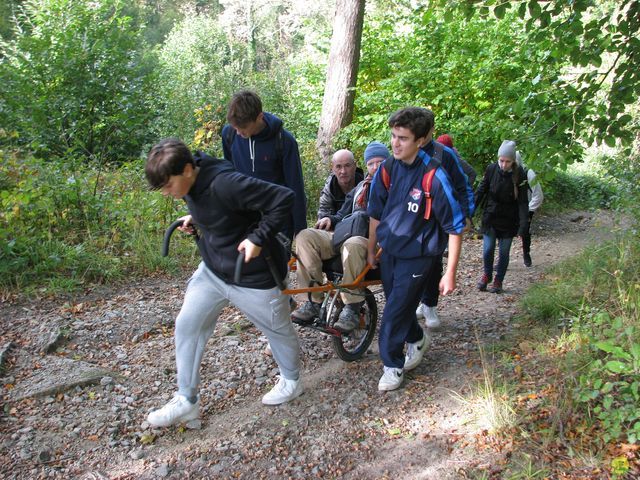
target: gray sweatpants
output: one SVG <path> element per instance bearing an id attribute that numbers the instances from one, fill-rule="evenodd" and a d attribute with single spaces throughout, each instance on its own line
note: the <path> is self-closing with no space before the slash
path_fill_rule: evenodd
<path id="1" fill-rule="evenodd" d="M 275 360 L 283 377 L 292 380 L 299 379 L 300 359 L 300 348 L 297 334 L 290 319 L 289 296 L 283 295 L 276 287 L 266 290 L 246 288 L 227 284 L 215 275 L 202 262 L 189 281 L 183 304 L 175 324 L 175 339 L 178 385 L 178 393 L 188 397 L 197 396 L 200 379 L 199 371 L 206 343 L 213 333 L 220 311 L 230 303 L 236 306 L 268 339 Z"/>

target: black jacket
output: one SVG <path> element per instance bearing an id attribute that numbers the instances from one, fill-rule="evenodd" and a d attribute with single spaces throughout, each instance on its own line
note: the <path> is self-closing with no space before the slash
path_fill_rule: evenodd
<path id="1" fill-rule="evenodd" d="M 238 255 L 237 246 L 246 238 L 263 248 L 260 256 L 243 265 L 239 286 L 260 289 L 268 289 L 276 285 L 265 259 L 266 254 L 272 256 L 282 278 L 286 271 L 286 255 L 284 249 L 275 238 L 275 234 L 282 229 L 294 204 L 294 194 L 290 189 L 236 172 L 230 162 L 213 158 L 201 152 L 196 152 L 194 158 L 199 169 L 195 183 L 184 198 L 200 234 L 198 245 L 203 261 L 213 273 L 227 283 L 234 284 L 235 263 Z"/>
<path id="2" fill-rule="evenodd" d="M 497 162 L 489 165 L 485 171 L 484 177 L 475 193 L 475 205 L 484 205 L 482 221 L 482 230 L 485 234 L 489 228 L 494 228 L 499 238 L 512 237 L 524 234 L 528 220 L 528 202 L 526 176 L 521 166 L 515 166 L 519 180 L 518 184 L 514 186 L 514 178 L 515 170 L 511 172 L 502 171 Z M 518 193 L 516 199 L 515 189 Z"/>
<path id="3" fill-rule="evenodd" d="M 336 214 L 342 207 L 345 201 L 346 195 L 342 190 L 334 173 L 332 171 L 327 178 L 321 192 L 317 217 L 318 220 Z M 363 170 L 357 166 L 355 174 L 355 185 L 359 184 L 364 178 Z"/>
<path id="4" fill-rule="evenodd" d="M 362 211 L 366 214 L 367 203 L 370 191 L 370 186 L 371 178 L 367 177 L 359 183 L 346 195 L 343 205 L 335 215 L 329 215 L 331 222 L 331 228 L 335 229 L 337 223 L 341 222 L 345 217 L 357 211 Z M 357 199 L 365 187 L 367 188 L 365 195 L 364 205 L 362 206 L 357 204 Z"/>

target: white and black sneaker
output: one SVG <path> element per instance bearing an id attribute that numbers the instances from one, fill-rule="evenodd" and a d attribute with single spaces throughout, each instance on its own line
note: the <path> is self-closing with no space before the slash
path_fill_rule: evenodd
<path id="1" fill-rule="evenodd" d="M 357 303 L 345 305 L 340 314 L 338 320 L 333 324 L 334 328 L 342 332 L 347 333 L 352 331 L 360 326 L 360 310 L 364 302 L 357 302 Z"/>
<path id="2" fill-rule="evenodd" d="M 384 372 L 379 381 L 378 387 L 379 391 L 389 391 L 394 390 L 400 387 L 402 383 L 404 378 L 404 374 L 403 369 L 399 368 L 390 367 L 384 366 Z"/>
<path id="3" fill-rule="evenodd" d="M 302 394 L 304 390 L 301 380 L 290 380 L 280 376 L 277 384 L 266 394 L 262 397 L 262 403 L 266 405 L 278 405 L 287 402 L 296 398 Z"/>
<path id="4" fill-rule="evenodd" d="M 307 301 L 291 313 L 292 320 L 296 323 L 301 324 L 308 324 L 313 322 L 319 316 L 321 304 L 311 301 Z"/>
<path id="5" fill-rule="evenodd" d="M 432 329 L 437 329 L 441 327 L 441 322 L 438 316 L 436 307 L 431 307 L 424 305 L 422 310 L 425 320 L 425 324 L 427 328 Z"/>
<path id="6" fill-rule="evenodd" d="M 405 359 L 404 370 L 409 371 L 415 368 L 419 365 L 422 360 L 425 351 L 427 346 L 427 335 L 423 333 L 423 337 L 420 341 L 412 343 L 407 343 L 407 350 L 405 355 Z"/>

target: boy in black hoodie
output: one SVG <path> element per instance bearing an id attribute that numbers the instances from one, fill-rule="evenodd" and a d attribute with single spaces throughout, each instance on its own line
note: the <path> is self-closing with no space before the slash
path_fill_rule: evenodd
<path id="1" fill-rule="evenodd" d="M 266 256 L 271 256 L 282 276 L 286 271 L 286 256 L 284 250 L 273 237 L 281 230 L 293 205 L 293 192 L 287 188 L 247 176 L 235 171 L 228 161 L 215 159 L 201 152 L 193 155 L 182 141 L 170 138 L 162 141 L 150 150 L 145 168 L 146 177 L 151 187 L 162 190 L 162 194 L 185 199 L 190 213 L 185 218 L 181 230 L 190 232 L 195 224 L 199 232 L 198 246 L 203 260 L 189 281 L 183 304 L 175 324 L 175 337 L 178 391 L 167 405 L 150 413 L 147 420 L 152 426 L 163 427 L 199 418 L 199 368 L 207 341 L 212 334 L 220 311 L 230 303 L 239 308 L 268 339 L 281 374 L 278 384 L 261 399 L 264 404 L 275 405 L 297 398 L 304 391 L 299 377 L 300 353 L 298 338 L 289 318 L 289 297 L 280 293 L 266 262 Z M 244 252 L 245 260 L 240 281 L 234 282 L 235 261 L 239 252 Z"/>

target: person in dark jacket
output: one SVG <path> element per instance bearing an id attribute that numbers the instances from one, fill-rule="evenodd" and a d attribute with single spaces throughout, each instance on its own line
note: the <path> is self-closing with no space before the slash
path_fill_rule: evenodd
<path id="1" fill-rule="evenodd" d="M 327 178 L 320 195 L 319 206 L 317 213 L 318 222 L 314 228 L 328 229 L 328 217 L 337 213 L 342 206 L 348 193 L 360 182 L 364 179 L 364 174 L 361 168 L 357 166 L 353 153 L 346 149 L 342 149 L 335 152 L 332 158 L 331 165 L 332 170 Z"/>
<path id="2" fill-rule="evenodd" d="M 475 201 L 477 206 L 486 200 L 486 205 L 483 212 L 481 230 L 483 234 L 483 273 L 477 285 L 479 291 L 486 291 L 488 283 L 492 281 L 496 240 L 498 243 L 498 262 L 495 278 L 489 291 L 493 293 L 501 293 L 503 289 L 503 282 L 509 263 L 510 250 L 513 239 L 516 235 L 520 236 L 524 234 L 528 221 L 528 203 L 526 175 L 522 168 L 516 162 L 516 142 L 509 140 L 504 140 L 498 151 L 498 161 L 489 165 L 485 171 L 484 176 L 475 193 Z"/>
<path id="3" fill-rule="evenodd" d="M 471 219 L 475 211 L 474 194 L 464 166 L 456 151 L 449 145 L 445 136 L 445 144 L 438 141 L 433 142 L 433 133 L 435 125 L 435 116 L 431 110 L 425 109 L 427 114 L 430 127 L 426 143 L 421 149 L 431 157 L 436 157 L 440 162 L 442 167 L 449 176 L 456 195 L 465 216 L 467 226 L 464 231 L 469 231 L 472 223 Z M 437 313 L 437 306 L 439 298 L 439 283 L 443 270 L 443 261 L 441 256 L 435 268 L 441 274 L 430 277 L 416 311 L 416 316 L 420 318 L 424 317 L 427 328 L 434 329 L 440 327 L 441 322 Z M 436 155 L 437 150 L 441 152 Z"/>
<path id="4" fill-rule="evenodd" d="M 452 137 L 448 134 L 441 134 L 436 140 L 436 142 L 440 143 L 452 149 L 457 156 L 463 171 L 467 176 L 469 184 L 473 190 L 477 176 L 477 173 L 473 167 L 460 155 L 458 151 L 454 146 Z"/>
<path id="5" fill-rule="evenodd" d="M 365 236 L 356 235 L 349 238 L 337 249 L 334 244 L 334 229 L 345 217 L 355 212 L 365 215 L 369 196 L 370 183 L 379 166 L 389 155 L 388 148 L 379 142 L 372 142 L 365 148 L 364 159 L 367 170 L 367 177 L 348 193 L 340 210 L 334 214 L 323 218 L 329 223 L 329 229 L 311 228 L 301 231 L 296 241 L 296 253 L 300 261 L 296 272 L 298 285 L 305 287 L 313 280 L 320 282 L 322 278 L 322 261 L 341 254 L 343 270 L 343 283 L 348 284 L 353 282 L 366 266 L 367 258 L 367 240 Z M 359 323 L 359 313 L 364 303 L 364 290 L 341 291 L 341 297 L 345 305 L 340 314 L 339 318 L 333 326 L 337 329 L 347 333 L 354 330 Z M 321 303 L 323 299 L 322 292 L 310 293 L 310 299 L 293 312 L 292 316 L 300 323 L 310 322 L 319 315 Z"/>
<path id="6" fill-rule="evenodd" d="M 290 188 L 295 193 L 294 206 L 288 213 L 288 218 L 283 232 L 290 238 L 306 227 L 306 200 L 301 162 L 297 142 L 291 133 L 284 129 L 282 120 L 273 114 L 263 111 L 260 97 L 252 90 L 241 90 L 233 95 L 228 107 L 227 118 L 228 124 L 223 127 L 221 135 L 224 157 L 233 163 L 237 171 L 247 175 Z"/>
<path id="7" fill-rule="evenodd" d="M 541 205 L 544 199 L 544 195 L 539 181 L 535 172 L 531 169 L 526 167 L 522 160 L 520 152 L 516 151 L 516 161 L 518 165 L 522 167 L 526 175 L 527 182 L 528 202 L 528 219 L 527 226 L 522 237 L 523 262 L 526 267 L 532 267 L 532 259 L 530 254 L 531 248 L 531 224 L 534 214 Z"/>
<path id="8" fill-rule="evenodd" d="M 146 176 L 151 187 L 162 190 L 162 194 L 184 199 L 189 210 L 180 229 L 192 233 L 195 225 L 199 234 L 197 242 L 202 261 L 189 281 L 183 304 L 175 323 L 175 341 L 178 391 L 167 405 L 150 413 L 146 419 L 152 426 L 163 427 L 199 418 L 199 370 L 206 343 L 214 331 L 218 316 L 222 309 L 232 302 L 268 339 L 275 359 L 280 369 L 280 379 L 276 386 L 261 399 L 264 404 L 275 405 L 294 399 L 302 393 L 303 387 L 299 378 L 300 366 L 300 349 L 297 334 L 289 319 L 289 297 L 280 293 L 267 262 L 269 257 L 284 276 L 287 260 L 284 249 L 274 237 L 284 224 L 294 202 L 294 194 L 290 189 L 241 174 L 228 161 L 215 159 L 201 152 L 191 153 L 184 143 L 177 139 L 165 139 L 151 149 L 145 167 Z M 239 281 L 234 280 L 235 264 L 240 251 L 245 258 Z"/>

